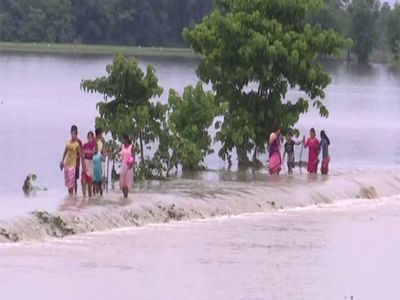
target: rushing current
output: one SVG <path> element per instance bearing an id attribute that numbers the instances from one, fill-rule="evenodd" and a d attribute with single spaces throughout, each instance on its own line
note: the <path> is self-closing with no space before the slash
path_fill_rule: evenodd
<path id="1" fill-rule="evenodd" d="M 266 170 L 241 172 L 229 169 L 215 154 L 205 158 L 208 171 L 161 182 L 138 183 L 128 199 L 124 199 L 119 191 L 111 189 L 105 196 L 89 199 L 66 197 L 67 192 L 63 185 L 63 175 L 58 166 L 72 124 L 78 125 L 80 136 L 83 140 L 89 130 L 93 130 L 97 102 L 101 100 L 101 95 L 84 94 L 80 89 L 81 80 L 102 76 L 113 57 L 7 54 L 1 53 L 0 61 L 0 299 L 83 299 L 89 297 L 106 299 L 353 299 L 398 299 L 400 268 L 400 74 L 385 65 L 374 64 L 366 68 L 340 62 L 323 63 L 333 79 L 326 91 L 329 119 L 321 119 L 313 109 L 301 119 L 298 128 L 306 135 L 312 126 L 318 131 L 324 129 L 330 138 L 331 172 L 327 177 L 307 175 L 304 168 L 291 176 L 284 173 L 278 178 L 268 176 Z M 196 59 L 139 58 L 141 67 L 150 63 L 155 66 L 164 94 L 158 101 L 165 101 L 170 87 L 182 92 L 186 85 L 196 83 Z M 25 176 L 31 173 L 38 174 L 37 186 L 47 189 L 25 198 L 21 189 Z M 308 152 L 297 147 L 295 157 L 305 160 Z M 296 99 L 301 93 L 290 90 L 287 99 Z M 266 164 L 265 155 L 259 158 Z"/>

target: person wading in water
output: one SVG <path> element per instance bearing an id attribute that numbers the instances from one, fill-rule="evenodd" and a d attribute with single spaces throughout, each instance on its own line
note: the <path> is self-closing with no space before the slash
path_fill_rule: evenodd
<path id="1" fill-rule="evenodd" d="M 326 134 L 324 130 L 322 130 L 320 134 L 321 138 L 320 147 L 321 145 L 322 153 L 321 174 L 327 175 L 329 171 L 329 165 L 330 161 L 329 150 L 328 148 L 330 144 L 330 140 Z"/>
<path id="2" fill-rule="evenodd" d="M 269 171 L 270 175 L 278 175 L 281 170 L 281 164 L 280 143 L 280 137 L 281 127 L 277 126 L 271 134 L 270 136 L 269 143 Z"/>
<path id="3" fill-rule="evenodd" d="M 320 144 L 317 138 L 316 137 L 315 129 L 311 128 L 310 132 L 310 136 L 305 143 L 304 146 L 309 149 L 309 154 L 307 167 L 307 171 L 311 174 L 316 174 L 317 172 L 319 161 L 318 156 L 319 158 L 320 148 Z"/>

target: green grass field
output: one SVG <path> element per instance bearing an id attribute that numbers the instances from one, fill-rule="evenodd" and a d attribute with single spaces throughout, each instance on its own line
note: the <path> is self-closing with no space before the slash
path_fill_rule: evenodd
<path id="1" fill-rule="evenodd" d="M 36 43 L 22 43 L 0 42 L 0 52 L 24 52 L 29 53 L 74 54 L 110 55 L 114 55 L 117 51 L 125 55 L 142 56 L 178 57 L 195 57 L 195 55 L 190 49 L 186 48 L 139 47 L 98 45 L 68 44 L 58 44 Z"/>
<path id="2" fill-rule="evenodd" d="M 0 42 L 0 52 L 42 53 L 53 54 L 77 54 L 100 55 L 113 55 L 117 52 L 127 55 L 143 57 L 147 56 L 162 57 L 173 57 L 194 58 L 197 56 L 188 48 L 174 48 L 152 47 L 135 47 L 125 46 L 103 45 L 68 44 L 28 43 Z M 371 53 L 370 60 L 371 63 L 385 63 L 394 64 L 393 56 L 389 51 L 375 50 Z M 343 53 L 342 57 L 338 60 L 346 60 L 346 53 Z M 356 61 L 356 57 L 352 55 L 353 61 Z"/>

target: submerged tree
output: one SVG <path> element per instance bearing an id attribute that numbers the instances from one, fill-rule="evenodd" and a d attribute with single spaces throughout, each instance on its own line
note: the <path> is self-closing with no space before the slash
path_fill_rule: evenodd
<path id="1" fill-rule="evenodd" d="M 216 10 L 192 30 L 184 29 L 184 36 L 194 51 L 200 54 L 200 63 L 197 71 L 201 80 L 212 85 L 218 105 L 227 105 L 216 138 L 223 144 L 219 154 L 222 158 L 230 160 L 231 153 L 235 148 L 239 161 L 239 166 L 249 166 L 248 154 L 253 150 L 253 160 L 256 160 L 257 153 L 264 152 L 268 135 L 277 124 L 281 124 L 285 129 L 291 127 L 299 121 L 300 115 L 308 111 L 310 102 L 317 108 L 322 116 L 327 117 L 329 112 L 321 101 L 325 96 L 324 89 L 330 82 L 329 76 L 316 61 L 318 54 L 328 55 L 341 53 L 343 48 L 351 43 L 332 30 L 322 30 L 320 26 L 311 26 L 304 23 L 305 15 L 311 11 L 315 12 L 322 5 L 322 1 L 242 0 L 216 0 Z M 301 97 L 292 102 L 286 99 L 289 88 L 296 88 L 305 93 L 306 97 Z"/>
<path id="2" fill-rule="evenodd" d="M 357 56 L 358 62 L 362 64 L 368 63 L 369 57 L 374 47 L 377 40 L 377 22 L 379 14 L 380 2 L 377 0 L 352 0 L 346 11 L 350 14 L 351 21 L 350 30 L 350 35 L 354 43 L 354 51 Z"/>
<path id="3" fill-rule="evenodd" d="M 114 139 L 120 139 L 122 134 L 128 134 L 132 140 L 139 142 L 141 158 L 141 163 L 145 162 L 144 151 L 145 145 L 154 142 L 160 134 L 161 126 L 167 107 L 159 103 L 154 103 L 151 99 L 161 95 L 163 90 L 158 84 L 158 80 L 153 66 L 148 65 L 146 74 L 141 70 L 135 58 L 128 59 L 117 53 L 114 58 L 113 64 L 107 66 L 106 70 L 108 75 L 92 80 L 84 80 L 81 84 L 82 89 L 87 92 L 96 92 L 103 95 L 104 100 L 97 104 L 100 116 L 96 120 L 96 125 L 111 133 Z"/>
<path id="4" fill-rule="evenodd" d="M 168 121 L 170 132 L 176 142 L 172 148 L 174 157 L 182 166 L 183 170 L 196 171 L 205 167 L 201 165 L 204 160 L 205 156 L 213 152 L 211 145 L 211 137 L 208 131 L 214 120 L 216 113 L 216 107 L 214 101 L 214 95 L 210 92 L 205 92 L 201 83 L 198 83 L 195 88 L 188 86 L 185 88 L 182 98 L 175 90 L 170 90 L 168 102 L 170 111 Z"/>
<path id="5" fill-rule="evenodd" d="M 205 92 L 200 81 L 195 87 L 189 86 L 186 87 L 182 96 L 172 89 L 170 91 L 168 101 L 168 110 L 162 126 L 162 130 L 159 137 L 159 145 L 149 166 L 156 177 L 160 178 L 169 176 L 172 170 L 177 171 L 180 164 L 183 171 L 198 171 L 206 168 L 203 164 L 205 156 L 213 152 L 211 145 L 211 137 L 208 130 L 214 120 L 216 113 L 216 108 L 214 100 L 214 95 L 210 92 Z"/>
<path id="6" fill-rule="evenodd" d="M 394 56 L 396 62 L 400 64 L 400 3 L 396 3 L 394 7 L 389 16 L 387 25 L 389 42 L 390 49 Z"/>
<path id="7" fill-rule="evenodd" d="M 177 169 L 180 164 L 184 170 L 196 171 L 203 168 L 202 163 L 206 155 L 212 152 L 211 145 L 211 138 L 208 131 L 215 117 L 215 106 L 213 93 L 204 91 L 201 82 L 194 88 L 190 86 L 186 87 L 182 97 L 175 91 L 171 89 L 168 101 L 169 105 L 151 100 L 161 95 L 163 90 L 158 84 L 158 80 L 154 69 L 151 65 L 147 66 L 147 74 L 143 73 L 134 58 L 128 59 L 117 53 L 112 64 L 107 66 L 107 75 L 93 80 L 84 80 L 81 84 L 82 89 L 87 92 L 103 94 L 104 100 L 97 104 L 100 116 L 96 120 L 96 125 L 111 133 L 114 141 L 120 139 L 123 134 L 128 134 L 133 141 L 137 141 L 140 146 L 141 159 L 138 172 L 140 178 L 155 178 L 160 179 L 168 176 L 172 170 Z M 154 148 L 153 155 L 144 155 L 145 148 Z"/>
<path id="8" fill-rule="evenodd" d="M 347 5 L 348 0 L 324 0 L 325 3 L 321 10 L 316 13 L 312 13 L 311 15 L 307 16 L 306 21 L 307 21 L 313 24 L 320 24 L 321 28 L 327 30 L 332 29 L 342 34 L 344 34 L 348 25 L 346 20 L 345 9 Z"/>

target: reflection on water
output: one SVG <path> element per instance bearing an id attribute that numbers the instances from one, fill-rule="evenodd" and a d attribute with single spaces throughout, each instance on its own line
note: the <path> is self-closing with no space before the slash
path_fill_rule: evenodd
<path id="1" fill-rule="evenodd" d="M 84 137 L 89 130 L 93 130 L 97 102 L 101 100 L 101 96 L 82 93 L 80 83 L 82 79 L 94 78 L 105 74 L 105 65 L 111 63 L 112 57 L 95 56 L 25 55 L 19 54 L 0 54 L 0 136 L 1 140 L 0 155 L 0 193 L 10 195 L 19 194 L 22 182 L 28 173 L 37 173 L 41 184 L 52 190 L 64 193 L 62 173 L 56 168 L 69 134 L 70 124 L 78 124 L 80 136 Z M 366 69 L 340 62 L 327 62 L 326 66 L 333 78 L 332 85 L 327 88 L 327 105 L 330 110 L 330 119 L 321 119 L 314 110 L 307 114 L 298 125 L 305 135 L 311 126 L 318 130 L 325 129 L 332 141 L 331 151 L 332 167 L 353 165 L 392 165 L 400 161 L 399 149 L 400 145 L 400 74 L 388 71 L 388 67 L 384 65 L 372 65 Z M 194 84 L 197 80 L 195 72 L 197 61 L 189 59 L 155 58 L 140 59 L 141 66 L 151 63 L 155 65 L 164 93 L 160 101 L 166 101 L 169 89 L 173 88 L 181 92 L 186 84 Z M 250 181 L 259 177 L 257 173 L 240 173 L 236 174 L 222 173 L 222 175 L 211 175 L 210 180 L 225 180 L 232 176 L 242 180 Z M 206 163 L 209 168 L 216 170 L 227 166 L 215 154 L 206 158 Z M 295 91 L 290 91 L 287 98 L 296 98 L 300 95 Z M 204 178 L 205 174 L 196 174 L 190 178 Z M 265 163 L 266 155 L 259 158 Z M 302 159 L 307 159 L 305 150 Z"/>

